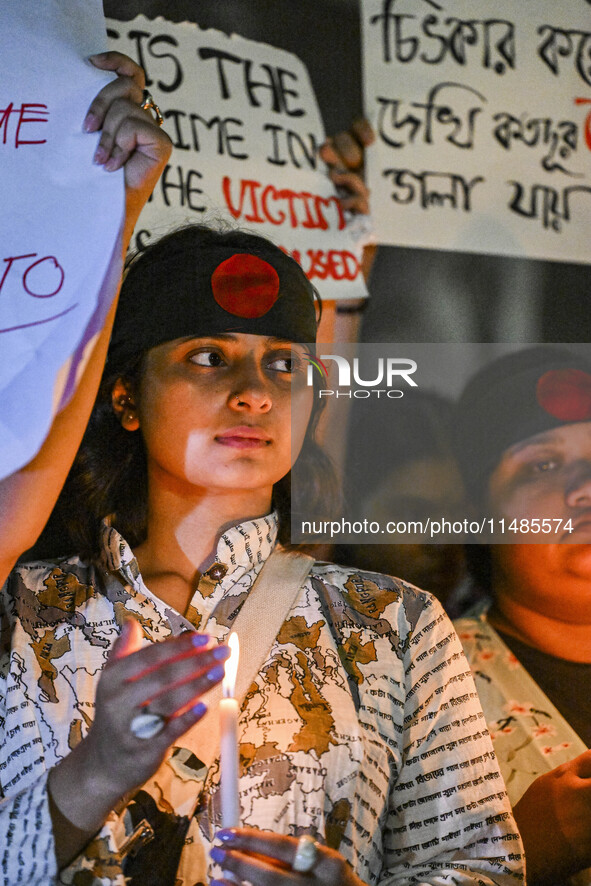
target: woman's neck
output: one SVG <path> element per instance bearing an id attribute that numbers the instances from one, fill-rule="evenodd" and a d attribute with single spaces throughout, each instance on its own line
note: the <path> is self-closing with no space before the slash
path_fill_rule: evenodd
<path id="1" fill-rule="evenodd" d="M 502 591 L 497 591 L 494 605 L 488 615 L 488 619 L 495 629 L 514 637 L 522 642 L 547 654 L 569 661 L 591 663 L 591 625 L 561 621 L 558 615 L 550 617 L 523 605 Z"/>
<path id="2" fill-rule="evenodd" d="M 219 538 L 227 528 L 240 522 L 268 514 L 271 508 L 271 495 L 269 490 L 218 490 L 177 489 L 160 483 L 150 483 L 149 488 L 147 531 L 146 540 L 134 550 L 145 584 L 166 602 L 183 612 L 191 597 L 201 573 L 214 561 Z"/>

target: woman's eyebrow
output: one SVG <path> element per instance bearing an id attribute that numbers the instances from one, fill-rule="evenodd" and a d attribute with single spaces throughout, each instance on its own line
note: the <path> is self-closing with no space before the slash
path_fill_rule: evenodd
<path id="1" fill-rule="evenodd" d="M 233 341 L 237 340 L 237 336 L 230 333 L 207 333 L 205 334 L 195 334 L 186 336 L 178 340 L 179 344 L 183 345 L 193 341 L 201 341 L 222 340 Z"/>
<path id="2" fill-rule="evenodd" d="M 519 442 L 510 447 L 507 451 L 506 455 L 514 455 L 519 453 L 526 449 L 545 445 L 549 443 L 558 443 L 561 439 L 560 435 L 558 435 L 553 431 L 548 431 Z"/>
<path id="3" fill-rule="evenodd" d="M 297 345 L 297 343 L 292 341 L 292 340 L 281 337 L 269 336 L 265 337 L 265 341 L 271 344 L 278 344 L 292 346 Z"/>
<path id="4" fill-rule="evenodd" d="M 238 341 L 238 336 L 241 333 L 210 333 L 206 334 L 185 336 L 181 342 L 186 343 L 195 340 L 215 340 Z M 297 345 L 297 343 L 285 338 L 276 336 L 260 336 L 266 343 L 273 344 L 289 345 L 290 346 Z"/>

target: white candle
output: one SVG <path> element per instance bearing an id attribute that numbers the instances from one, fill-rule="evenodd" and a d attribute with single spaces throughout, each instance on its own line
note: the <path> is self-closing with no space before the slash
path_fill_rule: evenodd
<path id="1" fill-rule="evenodd" d="M 237 635 L 233 633 L 229 636 L 228 645 L 232 653 L 225 663 L 225 675 L 223 681 L 223 697 L 219 703 L 220 731 L 221 740 L 220 747 L 220 762 L 221 774 L 220 787 L 222 827 L 227 828 L 237 827 L 239 823 L 238 770 L 239 763 L 238 744 L 238 703 L 234 696 L 235 685 L 239 654 L 239 644 Z"/>

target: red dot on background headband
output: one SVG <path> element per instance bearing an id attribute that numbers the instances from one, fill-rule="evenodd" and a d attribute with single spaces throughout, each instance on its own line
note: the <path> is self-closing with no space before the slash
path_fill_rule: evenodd
<path id="1" fill-rule="evenodd" d="M 591 419 L 591 375 L 579 369 L 560 369 L 547 372 L 537 381 L 536 394 L 539 405 L 552 416 L 562 421 L 583 421 Z"/>
<path id="2" fill-rule="evenodd" d="M 212 274 L 211 283 L 214 300 L 226 311 L 237 316 L 251 319 L 260 317 L 267 313 L 276 301 L 279 293 L 279 276 L 274 267 L 264 260 L 249 254 L 235 254 L 220 264 Z"/>

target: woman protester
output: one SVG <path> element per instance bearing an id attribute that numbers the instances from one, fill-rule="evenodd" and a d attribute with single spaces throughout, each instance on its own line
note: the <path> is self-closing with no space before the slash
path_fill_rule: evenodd
<path id="1" fill-rule="evenodd" d="M 466 485 L 488 526 L 494 520 L 497 532 L 493 546 L 468 545 L 469 562 L 480 585 L 489 591 L 493 602 L 486 615 L 454 622 L 470 662 L 498 758 L 524 844 L 529 884 L 591 883 L 591 811 L 591 712 L 589 687 L 591 663 L 591 363 L 579 353 L 552 346 L 540 346 L 505 356 L 484 367 L 469 383 L 460 400 L 456 418 L 459 459 Z"/>
<path id="2" fill-rule="evenodd" d="M 522 880 L 520 842 L 461 646 L 437 600 L 396 579 L 310 560 L 289 549 L 290 469 L 296 458 L 305 460 L 309 482 L 298 496 L 324 498 L 328 468 L 314 439 L 319 403 L 307 381 L 307 363 L 317 326 L 314 290 L 296 262 L 258 235 L 193 226 L 170 234 L 132 260 L 124 282 L 100 390 L 88 428 L 52 521 L 58 521 L 61 558 L 21 563 L 12 570 L 2 592 L 2 743 L 0 823 L 4 882 L 95 884 L 225 884 L 243 879 L 255 885 L 312 882 L 323 886 L 409 883 L 506 884 Z M 239 721 L 241 827 L 220 829 L 220 752 L 203 753 L 218 717 L 214 706 L 207 710 L 208 693 L 220 680 L 228 635 L 266 581 L 271 590 L 267 610 L 281 613 L 277 633 L 262 643 L 267 609 L 255 610 L 247 640 L 259 648 L 262 664 L 247 683 Z"/>

